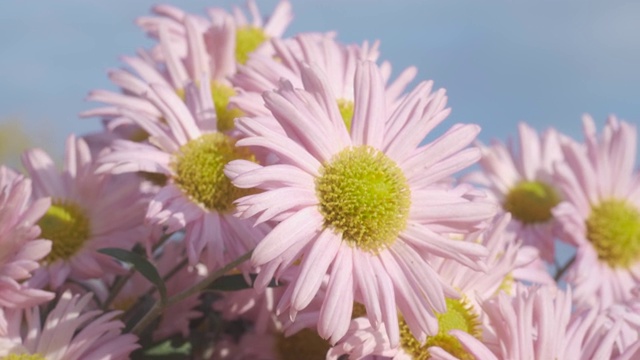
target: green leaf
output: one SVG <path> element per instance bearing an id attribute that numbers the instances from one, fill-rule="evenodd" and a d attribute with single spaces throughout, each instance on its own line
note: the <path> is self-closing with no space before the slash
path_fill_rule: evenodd
<path id="1" fill-rule="evenodd" d="M 209 289 L 223 291 L 236 291 L 251 288 L 253 283 L 258 275 L 254 274 L 248 274 L 251 280 L 251 284 L 247 284 L 243 275 L 241 274 L 235 274 L 231 275 L 226 275 L 219 278 L 214 281 L 209 287 Z M 270 281 L 269 287 L 274 287 L 278 286 L 274 279 Z"/>
<path id="2" fill-rule="evenodd" d="M 165 284 L 162 278 L 153 264 L 148 261 L 145 257 L 127 250 L 119 248 L 104 248 L 97 251 L 101 253 L 112 257 L 118 260 L 132 265 L 135 270 L 137 271 L 153 284 L 156 286 L 160 294 L 162 303 L 166 302 L 167 296 L 167 292 Z"/>
<path id="3" fill-rule="evenodd" d="M 186 342 L 177 346 L 173 344 L 170 340 L 168 340 L 152 348 L 145 352 L 145 355 L 150 357 L 153 356 L 154 358 L 162 356 L 163 357 L 172 356 L 176 358 L 182 354 L 182 358 L 186 358 L 185 355 L 189 355 L 191 352 L 191 343 Z"/>

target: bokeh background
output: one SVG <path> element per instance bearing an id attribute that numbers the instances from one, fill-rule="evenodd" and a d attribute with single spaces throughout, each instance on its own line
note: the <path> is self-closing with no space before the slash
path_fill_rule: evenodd
<path id="1" fill-rule="evenodd" d="M 504 139 L 515 133 L 518 121 L 527 121 L 539 130 L 552 126 L 569 135 L 581 138 L 580 118 L 583 113 L 591 113 L 601 126 L 609 113 L 638 124 L 640 117 L 640 1 L 489 1 L 461 0 L 453 1 L 292 1 L 295 18 L 286 35 L 307 31 L 337 31 L 339 40 L 349 43 L 380 39 L 382 58 L 391 61 L 396 72 L 412 64 L 419 68 L 418 80 L 433 79 L 437 86 L 447 88 L 453 112 L 447 123 L 472 122 L 482 125 L 481 139 L 486 142 L 493 138 Z M 138 47 L 148 47 L 153 43 L 133 24 L 136 17 L 148 14 L 154 0 L 66 0 L 62 1 L 3 1 L 0 7 L 0 161 L 15 163 L 15 155 L 25 147 L 41 146 L 60 158 L 66 136 L 71 132 L 80 134 L 101 129 L 98 119 L 78 119 L 77 114 L 96 105 L 83 101 L 89 90 L 99 88 L 113 89 L 106 76 L 106 69 L 120 67 L 119 56 L 134 53 Z M 244 6 L 244 1 L 191 0 L 167 2 L 189 11 L 203 13 L 208 6 Z M 270 13 L 277 1 L 257 1 L 264 14 Z"/>

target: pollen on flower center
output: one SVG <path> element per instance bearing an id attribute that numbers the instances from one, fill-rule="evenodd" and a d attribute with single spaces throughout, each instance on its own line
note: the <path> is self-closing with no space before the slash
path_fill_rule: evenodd
<path id="1" fill-rule="evenodd" d="M 43 355 L 39 354 L 35 353 L 37 354 L 10 354 L 2 358 L 2 360 L 46 360 L 46 359 Z"/>
<path id="2" fill-rule="evenodd" d="M 80 250 L 91 235 L 90 221 L 83 209 L 73 202 L 54 199 L 51 205 L 45 214 L 40 220 L 38 224 L 41 229 L 41 237 L 52 241 L 52 247 L 51 251 L 45 261 L 53 262 L 59 259 L 66 260 L 70 258 Z"/>
<path id="3" fill-rule="evenodd" d="M 229 162 L 236 159 L 255 160 L 249 149 L 235 147 L 236 140 L 221 133 L 207 133 L 198 138 L 190 141 L 181 147 L 172 164 L 175 172 L 174 183 L 193 200 L 210 210 L 224 213 L 234 209 L 233 201 L 242 196 L 250 194 L 253 190 L 236 188 L 226 176 L 223 171 L 224 166 Z"/>
<path id="4" fill-rule="evenodd" d="M 212 96 L 217 118 L 217 131 L 224 132 L 234 128 L 234 119 L 243 115 L 243 113 L 240 109 L 228 107 L 230 98 L 236 95 L 235 90 L 231 87 L 218 82 L 211 82 L 211 90 Z"/>
<path id="5" fill-rule="evenodd" d="M 551 211 L 560 201 L 560 197 L 552 187 L 540 181 L 524 181 L 519 183 L 510 190 L 505 199 L 503 205 L 504 209 L 512 214 L 514 218 L 525 224 L 543 223 L 551 219 L 553 215 Z"/>
<path id="6" fill-rule="evenodd" d="M 283 333 L 277 336 L 275 352 L 279 355 L 279 360 L 296 360 L 298 359 L 321 360 L 325 359 L 327 353 L 330 348 L 330 344 L 325 340 L 320 337 L 317 333 L 310 329 L 304 329 L 291 336 L 285 337 Z"/>
<path id="7" fill-rule="evenodd" d="M 592 208 L 589 216 L 586 221 L 587 234 L 587 238 L 593 245 L 598 255 L 599 259 L 605 262 L 612 267 L 620 267 L 627 268 L 635 262 L 640 260 L 640 211 L 636 208 L 624 200 L 612 199 L 601 202 Z"/>
<path id="8" fill-rule="evenodd" d="M 268 37 L 261 28 L 248 26 L 237 29 L 236 34 L 236 47 L 235 49 L 236 61 L 241 64 L 245 64 L 249 58 L 249 54 L 254 51 L 264 42 L 268 39 Z"/>
<path id="9" fill-rule="evenodd" d="M 352 120 L 354 112 L 354 105 L 353 101 L 348 100 L 344 99 L 338 99 L 337 102 L 340 113 L 343 120 L 348 131 L 350 132 Z"/>
<path id="10" fill-rule="evenodd" d="M 316 191 L 319 201 L 320 211 L 324 218 L 325 225 L 342 234 L 342 238 L 361 249 L 375 253 L 384 247 L 392 244 L 406 225 L 410 206 L 410 190 L 403 173 L 396 163 L 381 152 L 369 146 L 361 146 L 346 149 L 334 156 L 329 163 L 322 167 L 320 176 L 316 180 Z"/>
<path id="11" fill-rule="evenodd" d="M 455 337 L 448 333 L 452 330 L 461 330 L 479 339 L 481 334 L 480 329 L 480 323 L 477 316 L 469 305 L 462 299 L 454 299 L 446 298 L 447 313 L 437 313 L 436 317 L 438 321 L 439 329 L 438 334 L 427 337 L 426 343 L 422 344 L 414 337 L 404 319 L 400 319 L 400 343 L 402 348 L 416 360 L 425 360 L 431 357 L 428 351 L 429 347 L 437 346 L 443 349 L 455 357 L 462 360 L 470 360 L 475 358 L 469 354 Z"/>

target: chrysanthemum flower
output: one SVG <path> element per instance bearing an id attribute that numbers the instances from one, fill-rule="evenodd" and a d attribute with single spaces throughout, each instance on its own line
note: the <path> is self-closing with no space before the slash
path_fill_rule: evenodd
<path id="1" fill-rule="evenodd" d="M 602 134 L 598 136 L 592 119 L 585 115 L 584 120 L 585 145 L 569 142 L 563 146 L 566 163 L 558 167 L 558 183 L 566 195 L 565 200 L 554 211 L 570 241 L 577 249 L 575 260 L 567 273 L 566 281 L 573 286 L 575 302 L 606 307 L 611 304 L 629 299 L 632 295 L 631 290 L 640 283 L 640 175 L 634 170 L 637 138 L 636 127 L 613 117 L 609 118 Z"/>
<path id="2" fill-rule="evenodd" d="M 104 90 L 97 90 L 90 93 L 89 100 L 107 103 L 107 107 L 92 110 L 82 113 L 84 117 L 97 116 L 113 121 L 106 122 L 108 130 L 130 140 L 140 140 L 146 138 L 147 134 L 132 126 L 131 122 L 121 116 L 121 109 L 125 108 L 145 115 L 160 120 L 162 115 L 162 109 L 158 109 L 144 96 L 149 83 L 170 87 L 184 98 L 185 88 L 188 84 L 199 82 L 202 77 L 209 79 L 210 93 L 213 98 L 217 115 L 217 126 L 220 131 L 230 130 L 233 126 L 233 119 L 242 114 L 239 109 L 228 109 L 229 98 L 236 93 L 228 78 L 236 72 L 237 63 L 244 63 L 251 52 L 257 51 L 272 53 L 268 39 L 281 36 L 292 19 L 291 6 L 287 1 L 280 1 L 267 23 L 263 22 L 255 1 L 249 1 L 248 6 L 253 18 L 250 22 L 238 8 L 234 8 L 233 15 L 220 8 L 209 9 L 210 19 L 188 14 L 177 8 L 165 5 L 158 6 L 153 9 L 160 16 L 140 18 L 137 23 L 149 34 L 160 42 L 152 52 L 139 51 L 139 57 L 124 57 L 123 61 L 133 70 L 112 70 L 109 75 L 110 79 L 123 90 L 123 94 Z"/>
<path id="3" fill-rule="evenodd" d="M 292 318 L 313 300 L 326 274 L 330 277 L 318 324 L 318 334 L 335 342 L 347 331 L 355 300 L 365 305 L 369 319 L 376 327 L 385 322 L 392 344 L 399 341 L 397 310 L 407 319 L 409 328 L 420 339 L 438 332 L 434 312 L 446 312 L 445 295 L 456 296 L 456 292 L 444 283 L 423 257 L 427 254 L 453 258 L 469 267 L 483 269 L 481 261 L 488 253 L 483 245 L 451 240 L 445 233 L 463 233 L 475 229 L 495 213 L 495 207 L 491 203 L 467 200 L 466 195 L 443 189 L 439 181 L 475 162 L 479 156 L 477 149 L 465 149 L 480 131 L 476 125 L 456 125 L 447 133 L 427 146 L 418 146 L 426 134 L 446 117 L 444 91 L 431 94 L 428 84 L 420 84 L 391 115 L 387 112 L 384 99 L 384 86 L 379 69 L 372 62 L 364 62 L 356 69 L 354 115 L 350 128 L 346 126 L 333 93 L 324 74 L 311 66 L 301 70 L 305 90 L 297 90 L 285 81 L 278 91 L 265 93 L 265 103 L 288 137 L 248 118 L 238 119 L 235 125 L 249 137 L 238 141 L 237 146 L 260 146 L 273 152 L 278 160 L 274 165 L 262 166 L 249 161 L 231 161 L 225 171 L 239 188 L 262 188 L 262 193 L 247 196 L 237 201 L 238 215 L 244 218 L 256 216 L 258 223 L 274 219 L 280 223 L 257 245 L 252 258 L 253 265 L 262 267 L 255 284 L 261 289 L 275 276 L 291 268 L 295 273 L 285 292 L 280 308 L 288 309 Z"/>
<path id="4" fill-rule="evenodd" d="M 493 326 L 495 333 L 495 343 L 484 343 L 461 331 L 453 330 L 449 333 L 458 339 L 473 358 L 490 360 L 505 359 L 533 359 L 537 360 L 554 359 L 564 360 L 575 359 L 630 359 L 636 348 L 630 347 L 620 356 L 617 339 L 620 340 L 623 318 L 613 318 L 594 309 L 572 312 L 571 294 L 545 287 L 526 288 L 520 285 L 514 298 L 502 293 L 495 299 L 486 303 L 483 307 Z M 445 354 L 434 356 L 434 359 L 453 359 Z"/>
<path id="5" fill-rule="evenodd" d="M 72 296 L 70 292 L 64 292 L 56 305 L 42 322 L 40 310 L 38 307 L 22 311 L 16 310 L 0 310 L 0 358 L 7 360 L 109 360 L 128 359 L 131 352 L 139 347 L 135 336 L 130 334 L 122 335 L 121 330 L 124 325 L 119 321 L 114 319 L 120 312 L 103 313 L 99 310 L 83 311 L 91 299 L 91 294 Z"/>
<path id="6" fill-rule="evenodd" d="M 98 253 L 98 249 L 109 247 L 117 247 L 131 249 L 135 243 L 145 240 L 148 232 L 143 223 L 145 202 L 139 191 L 139 182 L 134 178 L 95 174 L 96 166 L 86 143 L 80 138 L 70 135 L 67 140 L 63 171 L 59 172 L 50 156 L 41 149 L 33 149 L 23 154 L 23 163 L 33 182 L 33 194 L 35 198 L 51 198 L 51 205 L 38 223 L 42 231 L 41 238 L 52 240 L 52 249 L 44 260 L 51 285 L 54 289 L 62 284 L 68 276 L 78 279 L 98 278 L 103 276 L 106 269 L 118 271 L 112 258 Z"/>
<path id="7" fill-rule="evenodd" d="M 248 221 L 232 216 L 235 209 L 233 201 L 253 190 L 235 188 L 223 172 L 223 168 L 229 160 L 240 159 L 256 160 L 254 155 L 248 148 L 235 148 L 236 139 L 230 135 L 210 129 L 207 124 L 213 123 L 215 129 L 216 117 L 208 79 L 203 77 L 198 85 L 192 84 L 186 87 L 186 103 L 170 88 L 159 85 L 148 88 L 148 99 L 162 112 L 167 124 L 160 123 L 142 113 L 125 112 L 126 116 L 150 134 L 149 144 L 122 140 L 115 142 L 112 151 L 101 158 L 102 165 L 99 171 L 109 171 L 113 173 L 136 172 L 142 171 L 166 176 L 168 180 L 151 201 L 145 217 L 149 223 L 166 228 L 166 232 L 173 232 L 184 228 L 187 253 L 190 263 L 194 266 L 201 258 L 201 253 L 206 252 L 204 263 L 214 268 L 234 259 L 254 248 L 258 240 L 264 236 L 266 225 L 251 227 Z"/>
<path id="8" fill-rule="evenodd" d="M 518 128 L 519 132 L 519 145 L 517 150 L 511 142 L 507 145 L 496 141 L 489 146 L 481 146 L 483 155 L 479 163 L 483 171 L 472 175 L 478 180 L 487 185 L 492 195 L 501 203 L 504 210 L 511 213 L 513 222 L 512 227 L 527 244 L 538 248 L 546 261 L 553 262 L 555 254 L 554 242 L 560 234 L 560 228 L 551 211 L 563 198 L 561 189 L 556 186 L 553 179 L 554 163 L 563 160 L 559 137 L 556 131 L 549 129 L 541 136 L 525 123 L 520 123 Z"/>
<path id="9" fill-rule="evenodd" d="M 45 198 L 35 201 L 31 199 L 32 189 L 30 180 L 8 168 L 1 166 L 0 171 L 0 307 L 29 307 L 53 299 L 54 293 L 32 288 L 24 283 L 40 265 L 38 261 L 45 257 L 51 250 L 51 241 L 39 239 L 40 229 L 36 224 L 50 206 L 50 198 Z"/>
<path id="10" fill-rule="evenodd" d="M 366 42 L 361 45 L 345 45 L 336 41 L 334 33 L 321 34 L 313 33 L 297 34 L 293 39 L 274 38 L 271 42 L 275 54 L 253 54 L 244 65 L 240 65 L 237 72 L 230 80 L 241 91 L 231 99 L 231 105 L 241 109 L 247 116 L 270 115 L 269 111 L 263 106 L 262 93 L 277 88 L 282 78 L 290 81 L 296 89 L 303 86 L 301 76 L 304 64 L 313 64 L 327 75 L 331 89 L 336 98 L 341 114 L 345 121 L 350 122 L 353 115 L 354 95 L 353 81 L 357 63 L 364 60 L 377 61 L 379 54 L 377 41 L 371 46 Z M 408 83 L 412 81 L 416 73 L 416 67 L 409 67 L 393 82 L 387 85 L 384 100 L 391 111 L 398 105 Z M 391 65 L 387 62 L 382 62 L 381 71 L 385 85 L 390 81 Z"/>
<path id="11" fill-rule="evenodd" d="M 413 336 L 407 327 L 405 319 L 400 319 L 401 329 L 400 347 L 396 348 L 392 347 L 385 333 L 379 329 L 375 329 L 361 318 L 353 318 L 348 332 L 329 353 L 329 357 L 336 359 L 345 354 L 351 359 L 357 359 L 367 356 L 389 356 L 395 359 L 429 359 L 435 354 L 447 354 L 462 359 L 467 359 L 471 356 L 455 337 L 448 333 L 452 330 L 460 330 L 481 341 L 492 336 L 485 331 L 489 326 L 489 320 L 483 311 L 482 304 L 493 297 L 501 290 L 515 293 L 517 282 L 523 277 L 542 283 L 555 285 L 554 281 L 543 269 L 529 268 L 536 259 L 527 257 L 526 262 L 519 256 L 522 244 L 506 229 L 511 219 L 509 214 L 502 214 L 486 231 L 479 234 L 473 234 L 460 241 L 478 242 L 486 246 L 491 251 L 486 261 L 487 271 L 476 271 L 466 267 L 450 259 L 430 257 L 430 262 L 444 282 L 458 291 L 460 298 L 447 298 L 447 312 L 436 314 L 439 324 L 438 334 L 428 336 L 425 342 L 420 341 Z"/>

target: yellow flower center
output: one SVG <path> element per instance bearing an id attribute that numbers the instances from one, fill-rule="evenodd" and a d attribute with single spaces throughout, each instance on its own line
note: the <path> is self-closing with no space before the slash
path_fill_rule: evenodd
<path id="1" fill-rule="evenodd" d="M 350 133 L 352 120 L 354 112 L 354 105 L 353 101 L 348 100 L 344 99 L 338 99 L 337 102 L 340 113 L 347 129 Z"/>
<path id="2" fill-rule="evenodd" d="M 254 51 L 263 43 L 268 39 L 268 37 L 261 28 L 248 26 L 237 29 L 236 34 L 236 47 L 235 49 L 236 61 L 241 64 L 245 64 L 249 58 L 249 54 Z"/>
<path id="3" fill-rule="evenodd" d="M 331 228 L 342 235 L 343 239 L 363 250 L 375 253 L 381 249 L 392 244 L 400 233 L 406 226 L 410 205 L 410 189 L 402 171 L 397 164 L 383 153 L 369 146 L 360 146 L 345 149 L 336 155 L 320 169 L 321 175 L 316 180 L 316 191 L 319 201 L 319 209 L 324 218 L 325 226 Z"/>
<path id="4" fill-rule="evenodd" d="M 59 259 L 67 260 L 77 253 L 91 236 L 91 230 L 89 218 L 86 216 L 86 212 L 79 206 L 73 202 L 54 199 L 51 205 L 45 214 L 40 220 L 38 224 L 41 229 L 41 237 L 52 241 L 52 250 L 46 258 L 46 262 L 53 262 Z"/>
<path id="5" fill-rule="evenodd" d="M 326 354 L 330 348 L 330 344 L 325 340 L 320 337 L 317 333 L 309 329 L 304 329 L 289 337 L 284 337 L 283 333 L 277 337 L 276 344 L 276 352 L 279 356 L 279 360 L 296 360 L 300 359 L 311 360 L 322 360 L 326 358 Z"/>
<path id="6" fill-rule="evenodd" d="M 3 360 L 46 360 L 46 358 L 42 355 L 37 353 L 35 354 L 10 354 L 1 359 Z"/>
<path id="7" fill-rule="evenodd" d="M 243 113 L 240 109 L 228 107 L 230 98 L 236 95 L 235 91 L 232 87 L 216 82 L 211 82 L 211 91 L 217 118 L 217 130 L 221 132 L 225 132 L 234 128 L 234 119 L 243 115 Z"/>
<path id="8" fill-rule="evenodd" d="M 560 198 L 556 191 L 550 186 L 542 182 L 536 181 L 524 181 L 517 184 L 507 195 L 503 204 L 503 208 L 512 214 L 514 218 L 525 224 L 544 223 L 552 218 L 552 214 L 551 210 L 560 202 Z"/>
<path id="9" fill-rule="evenodd" d="M 238 198 L 252 193 L 253 189 L 240 189 L 232 185 L 231 181 L 227 178 L 223 171 L 224 166 L 232 160 L 241 159 L 255 161 L 254 157 L 248 149 L 235 147 L 236 140 L 221 133 L 207 133 L 183 145 L 176 156 L 172 165 L 176 174 L 174 180 L 177 186 L 195 202 L 212 211 L 217 211 L 223 213 L 232 211 L 234 207 L 233 202 Z"/>
<path id="10" fill-rule="evenodd" d="M 586 222 L 587 234 L 587 238 L 593 245 L 597 253 L 600 260 L 605 262 L 611 267 L 616 267 L 627 268 L 634 263 L 640 260 L 640 214 L 639 210 L 624 200 L 611 199 L 602 202 L 596 206 L 592 207 L 591 212 Z"/>
<path id="11" fill-rule="evenodd" d="M 448 333 L 452 330 L 461 330 L 479 339 L 480 339 L 480 323 L 477 316 L 469 305 L 462 299 L 446 299 L 447 309 L 447 313 L 436 314 L 438 322 L 439 328 L 438 334 L 427 337 L 426 343 L 422 344 L 414 337 L 404 319 L 400 319 L 400 342 L 401 346 L 407 353 L 411 354 L 414 360 L 425 360 L 431 357 L 428 351 L 429 347 L 436 346 L 443 349 L 453 356 L 462 360 L 474 360 L 473 356 L 467 352 L 455 337 Z"/>

